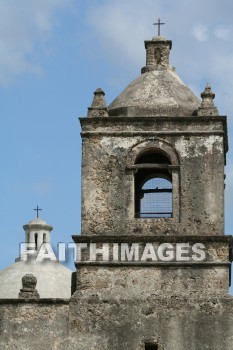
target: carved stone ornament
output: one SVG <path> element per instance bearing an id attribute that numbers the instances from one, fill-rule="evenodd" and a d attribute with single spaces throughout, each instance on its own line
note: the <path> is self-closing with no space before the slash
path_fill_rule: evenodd
<path id="1" fill-rule="evenodd" d="M 214 115 L 218 116 L 219 115 L 217 107 L 215 106 L 213 101 L 215 97 L 215 94 L 212 92 L 211 87 L 208 83 L 205 88 L 204 92 L 201 93 L 202 101 L 200 106 L 198 109 L 198 113 L 197 111 L 198 116 L 209 116 Z"/>
<path id="2" fill-rule="evenodd" d="M 88 117 L 106 117 L 108 116 L 108 112 L 105 99 L 105 95 L 104 91 L 100 88 L 97 88 L 95 92 L 94 91 L 94 96 L 93 101 L 91 107 L 88 108 Z"/>
<path id="3" fill-rule="evenodd" d="M 39 294 L 36 289 L 37 279 L 33 274 L 27 274 L 22 277 L 22 289 L 20 289 L 19 296 L 19 298 L 24 299 L 38 299 L 40 298 Z"/>

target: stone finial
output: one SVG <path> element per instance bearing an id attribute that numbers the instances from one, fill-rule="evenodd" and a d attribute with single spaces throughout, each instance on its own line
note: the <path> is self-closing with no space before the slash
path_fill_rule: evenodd
<path id="1" fill-rule="evenodd" d="M 108 115 L 108 111 L 106 106 L 105 95 L 104 91 L 101 88 L 97 88 L 95 92 L 94 91 L 94 96 L 93 101 L 91 107 L 88 108 L 88 117 L 107 117 Z"/>
<path id="2" fill-rule="evenodd" d="M 36 289 L 37 279 L 33 274 L 27 274 L 22 277 L 22 284 L 23 288 L 19 290 L 21 291 L 19 293 L 19 298 L 24 299 L 38 299 L 40 298 L 39 294 Z"/>
<path id="3" fill-rule="evenodd" d="M 201 93 L 202 101 L 200 106 L 198 109 L 198 113 L 197 111 L 198 116 L 204 116 L 219 115 L 217 107 L 215 106 L 213 101 L 215 97 L 215 94 L 212 92 L 211 87 L 208 83 L 205 88 L 204 92 Z"/>

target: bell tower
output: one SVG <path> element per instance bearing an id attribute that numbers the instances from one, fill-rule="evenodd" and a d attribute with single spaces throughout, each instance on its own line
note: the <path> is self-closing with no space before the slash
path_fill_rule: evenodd
<path id="1" fill-rule="evenodd" d="M 102 88 L 96 90 L 87 118 L 80 118 L 82 129 L 82 231 L 80 236 L 72 236 L 78 247 L 77 254 L 76 290 L 71 300 L 71 337 L 82 349 L 179 350 L 217 349 L 232 350 L 232 315 L 233 301 L 228 295 L 231 254 L 231 236 L 224 236 L 224 167 L 228 146 L 226 117 L 219 114 L 214 102 L 215 96 L 208 83 L 199 100 L 183 82 L 168 61 L 172 42 L 159 35 L 145 42 L 146 54 L 146 65 L 141 71 L 141 75 L 128 85 L 107 108 Z M 74 321 L 80 326 L 75 328 Z"/>
<path id="2" fill-rule="evenodd" d="M 146 41 L 147 64 L 142 70 L 141 76 L 131 83 L 110 105 L 107 112 L 103 91 L 98 88 L 94 94 L 94 99 L 88 113 L 88 118 L 81 118 L 83 146 L 82 172 L 82 232 L 86 235 L 111 235 L 128 234 L 165 235 L 170 234 L 181 235 L 224 235 L 224 214 L 223 210 L 224 190 L 224 167 L 227 148 L 226 118 L 218 115 L 218 111 L 213 102 L 214 96 L 208 84 L 202 95 L 202 103 L 181 81 L 168 61 L 171 42 L 162 37 L 155 37 L 150 41 Z M 160 50 L 160 60 L 155 59 Z"/>

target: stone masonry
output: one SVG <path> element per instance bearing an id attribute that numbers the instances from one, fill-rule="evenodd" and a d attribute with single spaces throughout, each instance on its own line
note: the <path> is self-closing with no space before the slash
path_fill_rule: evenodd
<path id="1" fill-rule="evenodd" d="M 78 250 L 75 264 L 76 270 L 73 286 L 74 292 L 70 299 L 24 299 L 0 300 L 0 349 L 35 350 L 45 349 L 62 350 L 233 350 L 233 298 L 228 294 L 232 256 L 232 237 L 224 234 L 224 169 L 228 148 L 226 116 L 220 116 L 213 102 L 214 94 L 208 84 L 202 95 L 202 102 L 186 87 L 169 63 L 169 54 L 173 43 L 160 36 L 145 42 L 147 54 L 146 66 L 142 70 L 141 76 L 131 83 L 107 108 L 102 88 L 97 89 L 87 118 L 80 118 L 82 129 L 82 235 L 73 235 L 74 242 L 83 245 L 83 260 Z M 152 211 L 147 217 L 137 213 L 135 202 L 141 203 L 148 191 L 153 194 L 166 192 L 170 193 L 172 211 L 169 217 Z M 169 181 L 173 190 L 161 188 L 144 189 L 144 182 L 159 178 Z M 120 251 L 125 244 L 134 251 L 134 257 L 138 254 L 138 259 L 122 258 Z M 155 258 L 142 259 L 145 250 L 153 247 Z M 96 259 L 90 258 L 89 245 L 99 249 Z M 202 245 L 204 254 L 203 260 L 200 251 L 195 256 L 195 244 Z M 141 192 L 137 192 L 137 173 L 145 180 L 139 186 Z M 102 258 L 106 255 L 106 244 L 112 249 L 107 259 Z M 171 247 L 161 253 L 160 246 Z M 186 247 L 182 254 L 179 249 Z"/>

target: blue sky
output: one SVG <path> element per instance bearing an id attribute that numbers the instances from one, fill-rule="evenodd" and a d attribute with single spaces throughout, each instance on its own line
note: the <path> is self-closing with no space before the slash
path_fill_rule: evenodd
<path id="1" fill-rule="evenodd" d="M 12 263 L 18 254 L 18 244 L 24 237 L 22 226 L 34 217 L 33 209 L 37 204 L 44 209 L 41 217 L 54 226 L 52 242 L 71 241 L 71 235 L 80 233 L 80 194 L 81 144 L 78 117 L 85 116 L 96 88 L 101 87 L 106 93 L 106 99 L 109 104 L 126 85 L 140 74 L 140 69 L 145 63 L 144 40 L 155 36 L 155 28 L 152 24 L 160 17 L 166 24 L 162 29 L 162 34 L 173 41 L 171 60 L 182 80 L 199 96 L 208 81 L 216 95 L 215 102 L 221 115 L 228 115 L 229 141 L 231 150 L 233 129 L 232 117 L 233 105 L 233 29 L 232 18 L 233 4 L 231 0 L 195 0 L 142 0 L 20 0 L 0 0 L 0 95 L 1 111 L 0 126 L 1 172 L 0 176 L 1 204 L 1 224 L 0 269 Z M 233 205 L 233 155 L 231 151 L 228 154 L 226 197 L 226 234 L 231 234 L 233 221 L 232 209 Z"/>

